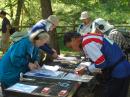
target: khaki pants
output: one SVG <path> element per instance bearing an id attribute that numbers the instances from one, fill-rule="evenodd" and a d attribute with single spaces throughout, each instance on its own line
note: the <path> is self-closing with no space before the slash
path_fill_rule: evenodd
<path id="1" fill-rule="evenodd" d="M 4 53 L 5 53 L 9 46 L 9 40 L 10 34 L 8 33 L 2 33 L 1 44 L 1 48 L 3 52 Z"/>

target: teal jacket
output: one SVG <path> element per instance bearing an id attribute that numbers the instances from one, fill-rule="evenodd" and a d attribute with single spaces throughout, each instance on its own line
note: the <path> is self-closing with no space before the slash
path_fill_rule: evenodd
<path id="1" fill-rule="evenodd" d="M 21 72 L 24 73 L 28 71 L 29 71 L 28 65 L 30 61 L 31 62 L 38 61 L 38 48 L 35 46 L 33 44 L 29 39 L 30 38 L 26 37 L 16 42 L 12 45 L 10 47 L 3 57 L 2 58 L 0 62 L 0 79 L 1 83 L 7 87 L 8 87 L 18 82 L 20 77 L 20 74 Z"/>

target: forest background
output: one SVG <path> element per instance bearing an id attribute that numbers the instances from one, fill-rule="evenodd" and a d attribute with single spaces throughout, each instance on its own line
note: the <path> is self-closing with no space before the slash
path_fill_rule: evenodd
<path id="1" fill-rule="evenodd" d="M 21 33 L 25 31 L 38 21 L 41 19 L 46 19 L 50 14 L 54 14 L 58 16 L 60 20 L 60 21 L 59 25 L 55 31 L 57 33 L 53 33 L 51 36 L 51 40 L 52 39 L 50 44 L 59 52 L 65 52 L 69 50 L 63 46 L 63 38 L 62 40 L 63 33 L 64 33 L 71 30 L 76 30 L 76 29 L 81 22 L 79 19 L 81 11 L 89 11 L 90 15 L 92 19 L 99 18 L 103 18 L 111 23 L 117 27 L 124 29 L 130 29 L 130 0 L 0 0 L 0 9 L 1 9 L 5 10 L 8 14 L 7 16 L 11 22 L 13 26 L 17 28 Z M 1 18 L 0 20 L 0 27 L 1 25 Z"/>

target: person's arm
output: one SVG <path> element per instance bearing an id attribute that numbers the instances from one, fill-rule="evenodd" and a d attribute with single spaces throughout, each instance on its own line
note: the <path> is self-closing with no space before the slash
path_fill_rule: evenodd
<path id="1" fill-rule="evenodd" d="M 101 50 L 103 43 L 102 37 L 99 35 L 95 36 L 97 35 L 94 35 L 90 34 L 89 36 L 84 39 L 83 40 L 82 44 L 83 50 L 86 56 L 90 58 L 91 59 L 93 63 L 85 68 L 78 68 L 77 67 L 76 72 L 78 72 L 78 74 L 83 74 L 86 70 L 87 75 L 89 73 L 87 72 L 95 73 L 99 71 L 99 67 L 100 69 L 105 68 L 108 66 L 108 61 L 110 60 L 106 60 L 104 55 L 103 54 Z"/>
<path id="2" fill-rule="evenodd" d="M 39 58 L 38 53 L 38 48 L 34 47 L 31 43 L 31 42 L 24 40 L 19 41 L 21 42 L 16 43 L 12 49 L 11 55 L 10 58 L 13 65 L 17 67 L 25 66 L 31 70 L 38 69 L 39 68 L 38 61 Z"/>
<path id="3" fill-rule="evenodd" d="M 51 55 L 54 53 L 54 52 L 51 47 L 50 48 L 48 44 L 44 44 L 44 45 L 40 47 L 40 49 Z"/>
<path id="4" fill-rule="evenodd" d="M 94 42 L 89 42 L 91 43 L 86 44 L 83 49 L 85 49 L 83 50 L 87 53 L 85 54 L 88 55 L 90 59 L 94 62 L 92 65 L 88 66 L 88 69 L 91 71 L 89 72 L 94 72 L 98 69 L 96 68 L 102 68 L 100 69 L 108 67 L 108 63 L 110 63 L 108 61 L 110 60 L 106 60 L 106 59 L 102 52 L 101 51 L 102 44 Z"/>
<path id="5" fill-rule="evenodd" d="M 46 44 L 40 47 L 40 49 L 41 49 L 47 53 L 51 55 L 52 55 L 53 58 L 57 58 L 58 56 L 56 50 L 48 46 L 50 45 Z"/>
<path id="6" fill-rule="evenodd" d="M 35 66 L 34 65 L 35 69 L 36 69 L 40 68 L 39 61 L 40 61 L 39 52 L 39 48 L 35 47 L 34 46 L 33 51 L 31 59 L 32 58 L 31 60 L 34 62 L 32 62 Z"/>
<path id="7" fill-rule="evenodd" d="M 19 43 L 14 45 L 13 46 L 10 57 L 11 61 L 14 66 L 21 67 L 22 65 L 25 66 L 23 65 L 28 65 L 29 64 L 29 60 L 27 58 L 27 54 L 28 56 L 27 51 L 27 47 L 26 49 L 27 44 L 26 46 L 24 42 L 21 42 L 23 43 Z"/>
<path id="8" fill-rule="evenodd" d="M 58 58 L 58 55 L 56 50 L 52 48 L 53 53 L 52 56 L 54 59 Z"/>

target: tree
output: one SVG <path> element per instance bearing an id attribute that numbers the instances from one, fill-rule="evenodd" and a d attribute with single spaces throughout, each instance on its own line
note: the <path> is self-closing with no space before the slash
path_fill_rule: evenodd
<path id="1" fill-rule="evenodd" d="M 47 17 L 53 14 L 52 10 L 51 1 L 52 0 L 40 0 L 41 2 L 42 16 L 44 19 L 49 18 Z M 55 31 L 54 29 L 55 33 L 50 33 L 51 39 L 50 45 L 57 50 L 58 53 L 60 53 L 60 52 L 57 40 L 56 35 L 56 28 Z"/>
<path id="2" fill-rule="evenodd" d="M 22 9 L 23 3 L 24 5 L 24 0 L 18 0 L 17 3 L 18 4 L 17 7 L 16 16 L 14 22 L 14 26 L 19 26 L 20 21 L 20 17 Z M 18 30 L 18 29 L 19 28 L 15 29 Z"/>
<path id="3" fill-rule="evenodd" d="M 42 13 L 42 17 L 45 18 L 43 19 L 48 18 L 48 16 L 53 14 L 51 4 L 51 0 L 41 0 L 41 5 Z"/>

